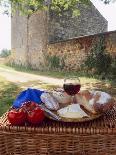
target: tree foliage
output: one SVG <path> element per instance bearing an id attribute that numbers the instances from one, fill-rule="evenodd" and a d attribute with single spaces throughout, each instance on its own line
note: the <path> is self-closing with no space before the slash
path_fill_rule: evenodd
<path id="1" fill-rule="evenodd" d="M 106 4 L 109 4 L 111 2 L 115 2 L 116 0 L 100 0 L 102 1 Z"/>
<path id="2" fill-rule="evenodd" d="M 81 3 L 85 5 L 86 5 L 90 4 L 90 0 L 0 0 L 0 4 L 4 6 L 5 6 L 5 13 L 9 14 L 9 10 L 8 9 L 11 4 L 12 6 L 12 12 L 16 11 L 17 9 L 20 10 L 21 13 L 30 15 L 31 14 L 35 12 L 40 9 L 45 9 L 45 10 L 49 8 L 57 12 L 57 13 L 61 13 L 63 11 L 67 11 L 70 7 L 70 10 L 72 10 L 74 16 L 78 15 L 79 13 L 79 11 L 78 4 Z M 116 0 L 100 0 L 102 1 L 106 4 L 111 3 L 109 2 L 113 2 Z M 98 4 L 99 2 L 99 0 L 98 0 Z"/>
<path id="3" fill-rule="evenodd" d="M 59 13 L 63 11 L 65 11 L 69 9 L 69 8 L 73 11 L 74 15 L 78 15 L 79 13 L 78 7 L 78 3 L 82 3 L 86 5 L 89 4 L 90 1 L 88 0 L 0 0 L 0 3 L 6 7 L 4 8 L 8 8 L 8 6 L 12 5 L 12 12 L 13 12 L 18 9 L 21 13 L 26 14 L 31 14 L 35 12 L 40 9 L 45 9 L 45 10 L 49 8 Z M 8 11 L 6 11 L 7 9 L 5 10 L 6 14 Z"/>
<path id="4" fill-rule="evenodd" d="M 0 53 L 0 57 L 6 57 L 10 55 L 11 54 L 11 50 L 6 49 L 2 49 Z"/>

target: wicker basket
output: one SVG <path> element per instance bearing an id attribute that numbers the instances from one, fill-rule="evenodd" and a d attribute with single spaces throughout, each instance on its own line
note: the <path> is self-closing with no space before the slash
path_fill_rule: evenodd
<path id="1" fill-rule="evenodd" d="M 37 127 L 31 127 L 27 126 L 19 127 L 8 125 L 8 123 L 6 117 L 7 113 L 3 115 L 0 119 L 0 155 L 116 155 L 116 108 L 114 107 L 111 111 L 99 118 L 95 120 L 89 121 L 91 122 L 73 123 L 66 123 L 58 122 L 51 120 L 47 119 L 41 124 Z"/>

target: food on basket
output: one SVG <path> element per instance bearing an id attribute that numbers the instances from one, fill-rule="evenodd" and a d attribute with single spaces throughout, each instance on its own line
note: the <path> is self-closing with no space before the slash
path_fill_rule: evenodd
<path id="1" fill-rule="evenodd" d="M 15 109 L 11 109 L 8 113 L 7 117 L 9 122 L 13 125 L 23 125 L 27 122 L 31 124 L 36 125 L 43 121 L 45 117 L 44 112 L 39 106 L 37 103 L 31 101 L 27 101 L 29 102 L 24 103 L 21 108 Z"/>
<path id="2" fill-rule="evenodd" d="M 62 117 L 69 118 L 77 118 L 90 117 L 81 109 L 79 104 L 70 104 L 72 105 L 68 105 L 68 106 L 61 109 L 57 111 L 58 115 Z"/>
<path id="3" fill-rule="evenodd" d="M 51 93 L 43 93 L 41 96 L 41 100 L 45 105 L 48 109 L 53 110 L 58 110 L 59 108 L 59 104 L 55 98 L 53 97 Z"/>
<path id="4" fill-rule="evenodd" d="M 64 106 L 63 105 L 65 106 L 71 103 L 71 96 L 66 93 L 63 91 L 53 91 L 52 94 L 52 96 L 56 99 L 59 104 L 60 102 L 60 106 Z"/>
<path id="5" fill-rule="evenodd" d="M 108 93 L 100 91 L 96 91 L 82 90 L 84 91 L 80 91 L 77 95 L 76 93 L 76 99 L 77 103 L 78 103 L 83 106 L 86 110 L 92 114 L 96 114 L 106 112 L 106 111 L 111 109 L 112 108 L 114 104 L 114 100 L 113 99 Z"/>
<path id="6" fill-rule="evenodd" d="M 35 125 L 43 121 L 45 117 L 43 109 L 42 111 L 41 109 L 37 103 L 30 101 L 25 103 L 24 103 L 22 107 L 24 108 L 27 113 L 27 121 L 32 124 L 36 124 Z"/>
<path id="7" fill-rule="evenodd" d="M 8 113 L 7 117 L 9 122 L 13 125 L 23 125 L 24 124 L 26 120 L 26 116 L 27 116 L 23 108 L 19 108 L 21 109 L 11 109 Z"/>
<path id="8" fill-rule="evenodd" d="M 32 110 L 28 112 L 27 118 L 28 122 L 35 125 L 43 121 L 45 117 L 44 113 L 45 112 L 38 107 L 40 106 L 36 107 Z"/>
<path id="9" fill-rule="evenodd" d="M 34 109 L 39 106 L 38 104 L 32 101 L 30 101 L 23 103 L 22 106 L 23 109 L 28 112 L 33 110 Z"/>

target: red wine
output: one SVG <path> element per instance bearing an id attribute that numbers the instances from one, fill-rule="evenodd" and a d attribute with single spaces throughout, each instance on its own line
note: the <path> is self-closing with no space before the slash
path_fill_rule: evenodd
<path id="1" fill-rule="evenodd" d="M 65 91 L 67 94 L 72 96 L 78 93 L 80 90 L 81 85 L 79 84 L 74 84 L 68 83 L 70 84 L 64 84 L 63 87 Z"/>

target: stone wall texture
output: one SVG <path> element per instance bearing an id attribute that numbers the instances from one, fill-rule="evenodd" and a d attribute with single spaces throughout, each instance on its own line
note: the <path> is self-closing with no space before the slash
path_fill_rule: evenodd
<path id="1" fill-rule="evenodd" d="M 49 68 L 52 68 L 58 70 L 74 70 L 74 71 L 82 69 L 81 68 L 81 66 L 85 61 L 89 55 L 91 50 L 96 43 L 98 42 L 102 35 L 103 37 L 104 35 L 105 51 L 106 53 L 110 53 L 111 56 L 115 59 L 116 59 L 116 31 L 112 31 L 114 32 L 108 32 L 95 35 L 86 36 L 78 38 L 72 39 L 65 41 L 60 42 L 52 44 L 50 44 L 49 43 L 47 52 L 48 58 L 47 56 L 48 64 Z M 54 61 L 56 61 L 56 65 L 55 63 Z"/>
<path id="2" fill-rule="evenodd" d="M 27 58 L 27 39 L 28 41 L 27 36 L 27 24 L 28 20 L 26 16 L 21 16 L 20 17 L 19 12 L 15 12 L 17 13 L 13 16 L 12 20 L 11 29 L 11 39 L 12 51 L 12 55 L 11 57 L 13 58 L 11 58 L 13 62 L 19 65 L 23 64 L 23 66 L 27 66 L 28 65 Z"/>
<path id="3" fill-rule="evenodd" d="M 32 15 L 29 19 L 28 23 L 29 27 L 29 30 L 28 35 L 29 33 L 28 40 L 28 56 L 29 66 L 34 69 L 38 68 L 38 69 L 42 70 L 41 69 L 45 67 L 45 55 L 47 48 L 46 50 L 47 40 L 47 16 L 46 12 L 42 11 L 38 12 L 37 13 Z"/>
<path id="4" fill-rule="evenodd" d="M 50 42 L 55 42 L 85 35 L 93 34 L 101 32 L 107 31 L 107 22 L 96 9 L 93 5 L 88 7 L 84 8 L 84 6 L 80 6 L 81 15 L 78 17 L 73 18 L 72 19 L 70 9 L 67 13 L 69 14 L 62 14 L 62 17 L 58 17 L 54 12 L 39 11 L 35 13 L 30 17 L 26 16 L 21 16 L 17 10 L 16 14 L 12 16 L 12 54 L 10 58 L 11 63 L 28 67 L 35 69 L 42 69 L 48 67 L 46 63 L 47 63 L 46 59 L 49 53 L 52 51 L 52 54 L 64 55 L 63 57 L 67 56 L 65 61 L 66 65 L 70 64 L 68 62 L 72 63 L 74 58 L 80 56 L 81 61 L 85 57 L 84 48 L 80 48 L 80 44 L 76 44 L 74 38 L 74 41 L 68 41 L 64 43 L 61 43 L 49 45 Z M 49 50 L 47 53 L 47 44 L 49 46 Z M 67 52 L 71 54 L 69 57 L 69 54 L 68 54 L 63 54 Z M 58 50 L 62 48 L 62 51 Z M 70 65 L 70 69 L 71 67 L 73 65 Z M 74 63 L 76 63 L 75 60 Z M 55 60 L 58 61 L 60 60 Z"/>
<path id="5" fill-rule="evenodd" d="M 78 37 L 88 35 L 95 34 L 108 31 L 107 30 L 107 26 L 108 24 L 106 20 L 99 12 L 91 2 L 91 5 L 83 6 L 85 5 L 79 5 L 80 15 L 81 16 L 72 17 L 72 13 L 70 10 L 66 12 L 63 12 L 60 16 L 54 12 L 52 11 L 49 12 L 49 37 L 49 42 L 54 42 L 64 40 L 66 40 L 70 38 Z"/>
<path id="6" fill-rule="evenodd" d="M 44 60 L 47 44 L 47 16 L 46 12 L 42 11 L 38 11 L 38 12 L 34 14 L 30 17 L 29 18 L 25 16 L 20 16 L 18 12 L 16 14 L 12 19 L 12 50 L 11 61 L 16 64 L 28 67 L 27 66 L 34 69 L 40 69 L 45 67 L 45 58 Z"/>

